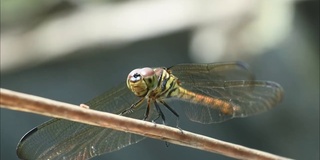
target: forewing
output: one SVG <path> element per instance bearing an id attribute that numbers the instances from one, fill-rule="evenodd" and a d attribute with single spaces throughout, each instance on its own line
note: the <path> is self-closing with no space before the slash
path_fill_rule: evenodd
<path id="1" fill-rule="evenodd" d="M 223 85 L 225 81 L 232 80 L 250 80 L 250 81 L 254 80 L 254 75 L 252 74 L 251 73 L 249 69 L 248 64 L 241 62 L 228 62 L 224 63 L 220 63 L 202 64 L 180 64 L 173 66 L 167 69 L 172 73 L 172 74 L 178 78 L 182 85 L 187 84 L 206 86 L 207 85 L 219 86 Z"/>
<path id="2" fill-rule="evenodd" d="M 17 147 L 17 153 L 20 159 L 88 159 L 92 157 L 117 150 L 144 139 L 144 137 L 137 135 L 114 130 L 79 123 L 60 119 L 53 119 L 28 132 L 20 141 Z M 85 103 L 92 109 L 118 114 L 130 107 L 133 103 L 137 102 L 139 98 L 134 95 L 131 91 L 127 89 L 126 85 L 122 84 L 114 89 L 103 94 Z M 126 116 L 141 119 L 143 118 L 146 107 L 144 102 L 139 108 L 125 115 Z M 152 111 L 150 118 L 156 117 L 155 116 Z"/>

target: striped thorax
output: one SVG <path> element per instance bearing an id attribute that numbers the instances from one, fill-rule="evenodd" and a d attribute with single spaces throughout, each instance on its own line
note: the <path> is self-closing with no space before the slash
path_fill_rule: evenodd
<path id="1" fill-rule="evenodd" d="M 167 98 L 173 96 L 175 96 L 179 94 L 178 83 L 178 79 L 164 68 L 151 68 L 145 67 L 147 68 L 142 68 L 136 69 L 130 72 L 127 78 L 127 85 L 128 87 L 136 96 L 140 97 L 144 97 L 153 99 L 162 98 Z"/>

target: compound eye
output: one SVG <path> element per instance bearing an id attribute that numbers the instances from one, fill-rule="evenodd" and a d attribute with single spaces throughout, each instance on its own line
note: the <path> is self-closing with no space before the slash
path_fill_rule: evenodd
<path id="1" fill-rule="evenodd" d="M 127 79 L 131 82 L 136 82 L 141 80 L 142 78 L 142 77 L 140 73 L 140 70 L 142 69 L 136 69 L 132 71 L 131 71 L 128 76 Z"/>
<path id="2" fill-rule="evenodd" d="M 137 73 L 135 73 L 130 79 L 130 81 L 135 82 L 141 80 L 141 75 Z"/>
<path id="3" fill-rule="evenodd" d="M 140 72 L 139 72 L 144 78 L 149 77 L 155 76 L 154 75 L 155 73 L 153 69 L 148 67 L 147 67 L 140 69 Z"/>

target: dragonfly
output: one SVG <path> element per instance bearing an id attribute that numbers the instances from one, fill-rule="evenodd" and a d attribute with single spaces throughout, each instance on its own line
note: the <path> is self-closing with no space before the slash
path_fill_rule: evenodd
<path id="1" fill-rule="evenodd" d="M 245 117 L 257 114 L 273 108 L 283 99 L 283 89 L 278 83 L 270 81 L 260 81 L 256 80 L 250 71 L 248 65 L 243 62 L 225 62 L 223 63 L 197 64 L 180 64 L 167 68 L 162 67 L 152 68 L 147 67 L 136 69 L 130 72 L 127 78 L 127 81 L 112 89 L 94 98 L 85 104 L 92 109 L 121 115 L 138 119 L 149 120 L 155 120 L 160 117 L 165 124 L 165 117 L 161 109 L 165 108 L 172 112 L 178 119 L 180 115 L 171 107 L 182 107 L 185 111 L 187 117 L 192 121 L 205 124 L 222 122 L 237 117 Z M 52 119 L 33 129 L 22 137 L 17 147 L 17 154 L 20 159 L 89 159 L 96 156 L 118 150 L 129 145 L 136 143 L 144 139 L 146 137 L 138 135 L 95 126 L 88 125 L 61 119 Z"/>

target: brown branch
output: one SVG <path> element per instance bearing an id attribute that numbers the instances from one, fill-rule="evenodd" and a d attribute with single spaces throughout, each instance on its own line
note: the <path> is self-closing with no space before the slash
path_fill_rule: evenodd
<path id="1" fill-rule="evenodd" d="M 269 160 L 273 159 L 286 160 L 290 158 L 282 157 L 268 153 L 234 144 L 218 140 L 186 131 L 181 132 L 179 129 L 159 124 L 155 124 L 150 122 L 134 119 L 109 113 L 92 110 L 66 103 L 56 101 L 44 98 L 8 90 L 0 88 L 0 102 L 1 108 L 5 108 L 15 110 L 34 113 L 42 115 L 74 121 L 92 125 L 114 129 L 116 130 L 130 132 L 148 137 L 167 141 L 171 143 L 216 153 L 239 159 L 252 159 Z"/>

